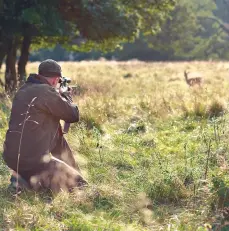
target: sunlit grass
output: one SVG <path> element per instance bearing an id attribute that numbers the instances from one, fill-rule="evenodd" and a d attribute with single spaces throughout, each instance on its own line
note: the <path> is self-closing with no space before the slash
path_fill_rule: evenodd
<path id="1" fill-rule="evenodd" d="M 91 184 L 86 191 L 70 194 L 60 193 L 51 203 L 47 203 L 46 196 L 30 192 L 22 194 L 17 202 L 5 191 L 10 177 L 7 169 L 1 162 L 0 179 L 0 207 L 5 208 L 0 211 L 0 228 L 8 230 L 148 230 L 208 230 L 206 226 L 220 220 L 215 216 L 224 202 L 225 193 L 229 184 L 227 176 L 228 164 L 228 141 L 229 135 L 228 116 L 229 82 L 228 63 L 224 62 L 148 63 L 134 61 L 130 62 L 96 62 L 62 63 L 63 75 L 72 78 L 72 85 L 77 86 L 79 90 L 73 99 L 80 108 L 81 122 L 72 126 L 67 138 L 86 177 Z M 0 115 L 0 142 L 3 142 L 9 114 L 10 102 L 6 99 L 2 99 Z M 190 87 L 186 84 L 183 73 L 187 69 L 192 72 L 201 72 L 205 83 L 200 87 Z M 28 67 L 28 72 L 35 73 L 39 63 L 31 63 Z"/>

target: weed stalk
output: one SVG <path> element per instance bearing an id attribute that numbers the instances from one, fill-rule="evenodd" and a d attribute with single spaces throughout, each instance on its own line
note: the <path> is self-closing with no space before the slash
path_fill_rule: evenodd
<path id="1" fill-rule="evenodd" d="M 25 115 L 25 117 L 22 123 L 18 124 L 23 127 L 22 128 L 22 129 L 20 133 L 21 135 L 20 134 L 19 147 L 18 152 L 17 165 L 17 169 L 16 174 L 17 172 L 16 190 L 16 199 L 17 199 L 19 183 L 19 175 L 18 177 L 19 173 L 19 166 L 21 151 L 22 140 L 25 126 L 26 122 L 30 121 L 33 122 L 37 123 L 36 121 L 30 120 L 29 112 L 30 108 L 34 106 L 33 102 L 34 102 L 37 97 L 34 97 L 28 106 L 28 108 L 26 112 L 20 115 Z"/>

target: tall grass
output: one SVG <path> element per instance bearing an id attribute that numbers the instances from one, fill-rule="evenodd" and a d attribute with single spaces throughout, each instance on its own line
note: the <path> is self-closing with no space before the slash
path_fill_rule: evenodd
<path id="1" fill-rule="evenodd" d="M 0 213 L 0 227 L 4 230 L 154 230 L 209 230 L 211 226 L 219 227 L 225 223 L 226 217 L 219 217 L 220 211 L 229 201 L 227 194 L 229 185 L 227 174 L 228 167 L 228 142 L 229 134 L 227 104 L 229 96 L 229 86 L 227 68 L 228 64 L 223 62 L 159 63 L 133 62 L 96 62 L 62 63 L 63 74 L 72 78 L 74 84 L 80 89 L 74 99 L 79 106 L 81 117 L 80 123 L 72 125 L 67 137 L 86 178 L 91 183 L 86 191 L 76 191 L 71 194 L 61 193 L 53 199 L 52 203 L 46 203 L 46 195 L 29 192 L 22 193 L 16 205 L 6 190 L 9 176 L 6 168 L 1 161 L 0 206 L 3 208 Z M 189 87 L 185 82 L 183 74 L 185 69 L 203 73 L 204 83 L 202 87 Z M 9 110 L 2 109 L 8 104 L 3 100 L 1 109 L 0 134 L 0 141 L 3 142 Z M 30 63 L 28 72 L 35 72 L 39 63 Z"/>

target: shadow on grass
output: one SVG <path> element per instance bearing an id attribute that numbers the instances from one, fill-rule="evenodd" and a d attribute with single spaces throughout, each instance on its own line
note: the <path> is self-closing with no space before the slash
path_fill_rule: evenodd
<path id="1" fill-rule="evenodd" d="M 10 194 L 9 193 L 7 190 L 7 185 L 3 184 L 1 185 L 0 186 L 0 230 L 4 230 L 5 226 L 4 228 L 5 219 L 4 221 L 5 210 L 6 211 L 13 207 L 15 201 L 15 197 L 14 197 Z"/>

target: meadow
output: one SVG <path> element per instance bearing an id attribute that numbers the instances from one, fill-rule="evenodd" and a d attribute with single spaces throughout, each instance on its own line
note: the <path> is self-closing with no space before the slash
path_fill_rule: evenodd
<path id="1" fill-rule="evenodd" d="M 229 148 L 228 144 L 229 136 L 229 116 L 228 112 L 229 92 L 229 62 L 199 62 L 147 63 L 133 60 L 128 62 L 102 61 L 66 62 L 62 63 L 63 75 L 72 78 L 72 85 L 76 85 L 76 93 L 74 99 L 80 110 L 81 119 L 79 123 L 71 125 L 70 131 L 66 136 L 85 177 L 91 183 L 87 189 L 75 192 L 70 194 L 63 192 L 55 196 L 51 202 L 47 199 L 47 195 L 33 192 L 24 192 L 16 199 L 7 192 L 9 182 L 9 171 L 0 158 L 0 230 L 16 230 L 91 231 L 148 230 L 187 231 L 228 230 L 226 226 L 229 220 L 229 215 L 226 208 L 229 204 Z M 0 154 L 1 152 L 10 112 L 11 100 L 0 90 Z M 203 81 L 203 85 L 190 87 L 185 81 L 184 70 L 201 73 Z M 36 73 L 39 63 L 29 63 L 27 73 Z"/>

